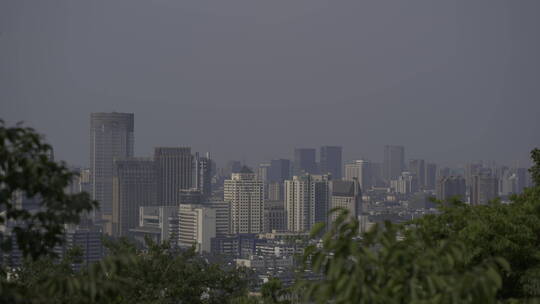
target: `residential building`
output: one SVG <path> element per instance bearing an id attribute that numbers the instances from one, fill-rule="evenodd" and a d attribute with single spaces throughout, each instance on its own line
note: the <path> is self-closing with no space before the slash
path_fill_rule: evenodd
<path id="1" fill-rule="evenodd" d="M 454 197 L 456 197 L 463 201 L 466 196 L 466 184 L 465 179 L 461 176 L 447 176 L 440 179 L 437 184 L 437 199 L 442 201 L 446 201 Z"/>
<path id="2" fill-rule="evenodd" d="M 358 181 L 362 190 L 365 191 L 369 190 L 373 185 L 372 181 L 371 166 L 370 162 L 366 160 L 357 160 L 345 165 L 345 180 L 351 181 L 355 179 Z"/>
<path id="3" fill-rule="evenodd" d="M 498 187 L 498 179 L 489 174 L 477 174 L 472 176 L 471 193 L 471 197 L 470 201 L 471 205 L 486 205 L 490 201 L 498 197 L 499 192 Z"/>
<path id="4" fill-rule="evenodd" d="M 277 201 L 266 201 L 264 208 L 264 232 L 280 231 L 284 231 L 287 229 L 284 202 L 279 200 Z"/>
<path id="5" fill-rule="evenodd" d="M 346 209 L 349 213 L 349 217 L 356 220 L 362 211 L 362 195 L 359 182 L 355 179 L 352 180 L 337 180 L 331 181 L 331 193 L 330 210 L 338 208 Z M 338 212 L 334 212 L 329 215 L 333 222 L 340 213 Z"/>
<path id="6" fill-rule="evenodd" d="M 180 204 L 178 214 L 179 221 L 178 236 L 178 245 L 185 248 L 194 246 L 199 253 L 207 252 L 211 252 L 211 239 L 216 237 L 216 210 L 202 205 Z"/>
<path id="7" fill-rule="evenodd" d="M 243 233 L 260 233 L 263 231 L 264 195 L 264 187 L 263 182 L 257 179 L 255 174 L 248 167 L 243 167 L 239 173 L 233 173 L 230 179 L 224 181 L 224 201 L 230 203 L 230 233 L 236 234 Z"/>
<path id="8" fill-rule="evenodd" d="M 287 230 L 293 232 L 305 232 L 310 231 L 314 224 L 320 222 L 326 223 L 330 196 L 329 187 L 330 177 L 327 175 L 314 175 L 307 174 L 299 176 L 294 176 L 292 180 L 285 181 L 285 206 L 287 222 Z"/>

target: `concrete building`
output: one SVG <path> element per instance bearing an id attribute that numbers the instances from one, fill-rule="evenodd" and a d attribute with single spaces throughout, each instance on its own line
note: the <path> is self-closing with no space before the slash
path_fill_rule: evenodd
<path id="1" fill-rule="evenodd" d="M 284 198 L 284 186 L 283 188 L 284 183 L 282 182 L 270 182 L 272 183 L 268 184 L 267 191 L 267 199 L 270 201 L 282 201 Z"/>
<path id="2" fill-rule="evenodd" d="M 264 232 L 280 231 L 284 231 L 287 229 L 285 212 L 284 201 L 266 201 L 264 209 Z"/>
<path id="3" fill-rule="evenodd" d="M 216 210 L 216 236 L 220 236 L 229 234 L 230 216 L 230 203 L 223 201 L 210 201 L 204 205 Z"/>
<path id="4" fill-rule="evenodd" d="M 178 236 L 178 227 L 179 223 L 178 216 L 178 206 L 145 206 L 139 208 L 139 220 L 138 227 L 130 229 L 130 233 L 135 239 L 144 244 L 145 237 L 150 237 L 155 243 L 162 243 L 165 241 L 170 241 L 172 245 L 176 245 Z"/>
<path id="5" fill-rule="evenodd" d="M 415 193 L 419 190 L 418 183 L 418 179 L 416 175 L 412 174 L 409 172 L 403 172 L 397 179 L 393 180 L 391 180 L 391 189 L 396 192 L 398 193 L 405 194 Z"/>
<path id="6" fill-rule="evenodd" d="M 194 246 L 199 253 L 206 252 L 210 252 L 211 248 L 211 239 L 216 237 L 216 212 L 214 209 L 200 205 L 182 204 L 179 207 L 178 217 L 179 219 L 178 245 L 185 248 Z"/>
<path id="7" fill-rule="evenodd" d="M 90 164 L 92 191 L 92 198 L 100 203 L 100 209 L 95 211 L 93 216 L 96 221 L 101 220 L 101 215 L 112 215 L 112 199 L 113 160 L 116 158 L 132 157 L 134 150 L 134 114 L 130 113 L 114 113 L 92 113 L 90 117 Z"/>
<path id="8" fill-rule="evenodd" d="M 316 150 L 311 148 L 297 148 L 294 152 L 294 175 L 301 175 L 306 173 L 313 174 L 317 173 Z"/>
<path id="9" fill-rule="evenodd" d="M 55 250 L 61 259 L 67 252 L 67 251 L 76 247 L 82 249 L 81 263 L 73 265 L 74 269 L 78 270 L 84 265 L 89 265 L 100 261 L 105 256 L 105 252 L 102 240 L 103 235 L 100 227 L 94 226 L 83 226 L 67 225 L 64 237 L 64 244 Z"/>
<path id="10" fill-rule="evenodd" d="M 352 180 L 345 180 L 343 181 L 339 180 L 331 182 L 331 193 L 330 210 L 337 208 L 342 208 L 348 210 L 350 219 L 351 218 L 356 220 L 362 211 L 362 195 L 359 183 L 356 179 Z M 340 214 L 335 212 L 329 215 L 332 221 Z"/>
<path id="11" fill-rule="evenodd" d="M 292 180 L 285 181 L 285 206 L 287 222 L 287 230 L 293 232 L 306 232 L 310 231 L 314 224 L 320 222 L 327 223 L 327 215 L 329 208 L 329 202 L 330 196 L 329 185 L 330 179 L 328 175 L 314 175 L 306 174 L 299 176 L 294 176 Z"/>
<path id="12" fill-rule="evenodd" d="M 424 184 L 424 189 L 429 190 L 433 190 L 436 188 L 437 176 L 437 165 L 434 163 L 427 163 L 425 167 Z"/>
<path id="13" fill-rule="evenodd" d="M 264 187 L 263 182 L 257 179 L 255 174 L 248 167 L 243 167 L 239 173 L 233 173 L 230 179 L 224 181 L 224 201 L 230 203 L 230 233 L 236 234 L 243 233 L 260 233 L 263 231 L 264 195 Z"/>
<path id="14" fill-rule="evenodd" d="M 330 174 L 333 180 L 342 179 L 342 169 L 343 165 L 342 160 L 342 146 L 324 146 L 320 148 L 320 174 Z"/>
<path id="15" fill-rule="evenodd" d="M 471 197 L 470 201 L 471 205 L 485 205 L 490 201 L 498 197 L 499 192 L 498 187 L 498 179 L 488 174 L 478 174 L 472 176 L 471 193 Z"/>
<path id="16" fill-rule="evenodd" d="M 193 181 L 194 188 L 198 189 L 204 198 L 209 198 L 212 194 L 212 162 L 210 158 L 210 154 L 208 152 L 205 157 L 201 157 L 198 152 L 195 155 L 194 162 L 195 168 L 194 173 L 194 183 Z"/>
<path id="17" fill-rule="evenodd" d="M 384 148 L 383 176 L 387 182 L 397 179 L 405 169 L 405 149 L 403 146 L 387 145 Z"/>
<path id="18" fill-rule="evenodd" d="M 466 197 L 466 184 L 465 179 L 461 176 L 446 176 L 448 177 L 443 177 L 438 181 L 437 186 L 437 199 L 442 201 L 446 201 L 453 197 L 457 197 L 464 201 Z"/>
<path id="19" fill-rule="evenodd" d="M 139 220 L 139 211 L 142 206 L 156 206 L 156 175 L 154 163 L 150 158 L 126 158 L 124 159 L 118 159 L 114 161 L 114 171 L 112 183 L 113 185 L 113 201 L 111 231 L 105 231 L 117 237 L 121 237 L 128 236 L 129 230 L 138 226 Z"/>
<path id="20" fill-rule="evenodd" d="M 409 161 L 409 166 L 408 171 L 415 175 L 416 175 L 418 182 L 418 186 L 421 190 L 425 188 L 426 176 L 426 168 L 425 161 L 422 159 L 412 159 L 410 160 Z"/>
<path id="21" fill-rule="evenodd" d="M 272 182 L 278 182 L 283 183 L 284 180 L 286 180 L 290 179 L 291 173 L 291 164 L 290 160 L 286 159 L 276 159 L 270 161 L 269 181 Z"/>
<path id="22" fill-rule="evenodd" d="M 345 165 L 345 180 L 351 181 L 355 179 L 358 181 L 362 190 L 365 191 L 369 190 L 373 185 L 372 181 L 371 166 L 370 162 L 366 160 L 356 160 L 351 163 Z"/>
<path id="23" fill-rule="evenodd" d="M 156 147 L 154 151 L 154 158 L 156 169 L 158 189 L 158 196 L 157 200 L 160 205 L 176 205 L 180 203 L 180 190 L 192 189 L 193 185 L 193 175 L 194 163 L 190 147 Z"/>

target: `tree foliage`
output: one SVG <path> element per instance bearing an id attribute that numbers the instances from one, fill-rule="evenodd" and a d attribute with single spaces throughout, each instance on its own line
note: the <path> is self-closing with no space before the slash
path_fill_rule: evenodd
<path id="1" fill-rule="evenodd" d="M 0 121 L 0 210 L 2 214 L 0 218 L 0 224 L 11 222 L 18 223 L 13 229 L 13 235 L 3 235 L 1 246 L 4 251 L 11 251 L 14 237 L 17 245 L 24 255 L 35 259 L 45 254 L 52 254 L 52 248 L 61 243 L 64 232 L 64 224 L 78 223 L 82 212 L 97 208 L 97 203 L 91 200 L 87 193 L 73 194 L 66 194 L 64 188 L 68 186 L 75 174 L 69 170 L 65 164 L 55 162 L 51 159 L 52 149 L 35 130 L 19 125 L 15 127 L 6 127 L 3 121 Z M 35 212 L 16 207 L 14 200 L 19 192 L 30 198 L 38 198 L 41 202 L 41 209 Z"/>

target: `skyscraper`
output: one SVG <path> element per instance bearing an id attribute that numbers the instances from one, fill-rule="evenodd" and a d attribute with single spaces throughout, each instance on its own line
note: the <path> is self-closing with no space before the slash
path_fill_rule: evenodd
<path id="1" fill-rule="evenodd" d="M 425 169 L 425 173 L 424 188 L 428 190 L 433 190 L 436 188 L 437 174 L 437 165 L 434 163 L 427 163 Z"/>
<path id="2" fill-rule="evenodd" d="M 294 155 L 294 175 L 301 175 L 305 173 L 313 174 L 317 172 L 316 155 L 316 150 L 311 148 L 296 148 Z"/>
<path id="3" fill-rule="evenodd" d="M 447 176 L 440 179 L 437 184 L 437 200 L 445 201 L 453 197 L 457 197 L 462 200 L 464 200 L 466 196 L 466 184 L 465 179 L 461 176 Z"/>
<path id="4" fill-rule="evenodd" d="M 361 204 L 362 200 L 360 185 L 357 179 L 350 180 L 339 180 L 331 182 L 331 194 L 330 209 L 339 208 L 343 208 L 349 211 L 349 218 L 356 219 L 361 214 L 362 208 Z M 332 222 L 340 214 L 335 212 L 330 215 Z"/>
<path id="5" fill-rule="evenodd" d="M 236 234 L 243 233 L 263 233 L 264 199 L 264 187 L 263 182 L 257 179 L 255 174 L 248 167 L 243 167 L 239 173 L 233 173 L 230 179 L 224 181 L 224 201 L 230 203 L 230 233 Z"/>
<path id="6" fill-rule="evenodd" d="M 281 182 L 281 183 L 285 180 L 290 179 L 291 169 L 290 160 L 286 159 L 273 159 L 275 160 L 271 160 L 270 164 L 269 179 L 272 182 Z"/>
<path id="7" fill-rule="evenodd" d="M 125 158 L 123 159 L 118 159 L 114 161 L 113 187 L 112 222 L 112 235 L 119 237 L 127 236 L 130 229 L 138 227 L 139 221 L 139 207 L 156 205 L 156 174 L 153 160 L 146 158 Z"/>
<path id="8" fill-rule="evenodd" d="M 403 146 L 386 145 L 384 149 L 383 177 L 384 177 L 388 183 L 390 180 L 397 179 L 401 174 L 404 170 L 405 166 L 405 150 Z"/>
<path id="9" fill-rule="evenodd" d="M 175 205 L 180 203 L 180 190 L 185 190 L 193 187 L 193 157 L 191 154 L 191 149 L 188 147 L 156 147 L 154 153 L 154 158 L 157 174 L 158 192 L 158 201 L 159 205 Z"/>
<path id="10" fill-rule="evenodd" d="M 326 174 L 330 173 L 332 175 L 332 179 L 336 180 L 342 178 L 342 147 L 338 146 L 323 146 L 320 150 L 320 168 L 321 174 Z"/>
<path id="11" fill-rule="evenodd" d="M 205 157 L 200 156 L 198 152 L 195 155 L 195 166 L 194 187 L 199 190 L 204 198 L 210 197 L 212 193 L 211 185 L 212 179 L 212 165 L 209 153 L 206 153 Z"/>
<path id="12" fill-rule="evenodd" d="M 130 113 L 92 113 L 90 117 L 90 162 L 92 198 L 98 201 L 101 209 L 94 214 L 94 219 L 98 220 L 101 219 L 101 214 L 108 215 L 112 214 L 112 190 L 113 168 L 113 159 L 118 158 L 129 157 L 133 156 L 134 146 L 134 114 Z"/>
<path id="13" fill-rule="evenodd" d="M 355 179 L 358 181 L 363 191 L 366 191 L 371 188 L 372 184 L 372 178 L 370 162 L 366 160 L 356 160 L 351 163 L 345 165 L 345 179 L 351 181 Z"/>
<path id="14" fill-rule="evenodd" d="M 330 180 L 328 175 L 312 175 L 307 174 L 299 176 L 294 176 L 292 180 L 285 181 L 285 206 L 287 222 L 287 230 L 294 232 L 309 232 L 315 223 L 321 222 L 326 223 L 330 197 L 329 188 L 329 184 Z"/>
<path id="15" fill-rule="evenodd" d="M 426 170 L 425 161 L 422 159 L 411 159 L 409 162 L 409 172 L 410 172 L 416 176 L 418 180 L 418 185 L 420 189 L 423 189 L 425 185 L 426 177 Z"/>
<path id="16" fill-rule="evenodd" d="M 471 195 L 471 199 L 470 201 L 471 205 L 484 205 L 498 196 L 498 179 L 489 174 L 477 174 L 472 176 Z"/>

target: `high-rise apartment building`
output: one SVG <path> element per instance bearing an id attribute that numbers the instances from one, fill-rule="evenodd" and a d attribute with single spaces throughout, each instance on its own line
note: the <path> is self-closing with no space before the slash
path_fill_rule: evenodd
<path id="1" fill-rule="evenodd" d="M 497 178 L 489 174 L 477 174 L 472 176 L 472 181 L 470 197 L 471 197 L 470 201 L 471 205 L 484 205 L 497 197 L 499 192 L 498 187 L 499 182 Z"/>
<path id="2" fill-rule="evenodd" d="M 405 149 L 403 146 L 387 145 L 384 148 L 383 176 L 388 183 L 391 180 L 397 179 L 405 169 Z"/>
<path id="3" fill-rule="evenodd" d="M 461 200 L 465 200 L 466 194 L 466 184 L 465 179 L 461 176 L 446 176 L 439 179 L 436 190 L 437 194 L 437 199 L 442 201 L 446 201 L 453 197 L 457 197 Z"/>
<path id="4" fill-rule="evenodd" d="M 418 178 L 413 174 L 409 172 L 405 171 L 400 175 L 397 179 L 391 180 L 391 187 L 394 191 L 398 193 L 405 194 L 415 193 L 419 190 L 418 183 Z"/>
<path id="5" fill-rule="evenodd" d="M 411 159 L 409 162 L 409 167 L 408 171 L 417 176 L 418 181 L 418 185 L 420 189 L 424 189 L 426 180 L 426 170 L 425 161 L 422 159 Z"/>
<path id="6" fill-rule="evenodd" d="M 204 205 L 215 210 L 216 214 L 216 236 L 221 236 L 229 234 L 230 216 L 230 203 L 223 201 L 211 201 Z"/>
<path id="7" fill-rule="evenodd" d="M 156 147 L 154 153 L 154 158 L 156 169 L 158 189 L 157 193 L 158 205 L 176 205 L 180 203 L 180 190 L 192 189 L 193 185 L 193 173 L 194 163 L 190 147 Z"/>
<path id="8" fill-rule="evenodd" d="M 216 212 L 214 209 L 200 205 L 180 204 L 178 214 L 179 222 L 178 245 L 183 248 L 194 246 L 199 253 L 206 252 L 210 252 L 211 246 L 211 239 L 216 236 Z"/>
<path id="9" fill-rule="evenodd" d="M 342 147 L 338 146 L 323 146 L 320 150 L 320 170 L 321 174 L 331 174 L 333 180 L 342 179 L 342 165 L 343 167 L 342 158 Z"/>
<path id="10" fill-rule="evenodd" d="M 351 218 L 356 220 L 362 211 L 362 196 L 359 182 L 355 179 L 350 180 L 339 180 L 331 182 L 331 194 L 330 209 L 338 208 L 342 208 L 348 210 L 350 219 Z M 340 214 L 335 212 L 329 215 L 332 221 Z"/>
<path id="11" fill-rule="evenodd" d="M 355 179 L 358 181 L 362 190 L 366 191 L 372 187 L 372 181 L 371 166 L 369 161 L 365 160 L 357 160 L 345 165 L 345 180 L 351 181 Z"/>
<path id="12" fill-rule="evenodd" d="M 296 148 L 294 154 L 294 175 L 301 175 L 307 173 L 311 174 L 315 174 L 317 171 L 316 154 L 316 150 L 311 148 Z"/>
<path id="13" fill-rule="evenodd" d="M 156 205 L 156 173 L 153 160 L 146 158 L 126 158 L 114 160 L 113 183 L 112 228 L 112 235 L 119 237 L 128 236 L 130 229 L 138 227 L 139 221 L 139 213 L 140 207 Z"/>
<path id="14" fill-rule="evenodd" d="M 230 203 L 230 233 L 236 234 L 243 233 L 263 233 L 264 194 L 264 186 L 263 182 L 257 179 L 255 174 L 248 167 L 243 167 L 239 173 L 233 173 L 230 179 L 224 181 L 224 201 Z"/>
<path id="15" fill-rule="evenodd" d="M 92 113 L 90 117 L 90 165 L 92 189 L 92 198 L 100 203 L 100 209 L 94 213 L 94 220 L 101 220 L 101 214 L 109 216 L 112 212 L 112 190 L 113 168 L 113 160 L 117 158 L 132 157 L 134 152 L 134 114 L 130 113 Z"/>
<path id="16" fill-rule="evenodd" d="M 269 201 L 282 201 L 284 197 L 284 186 L 283 188 L 284 183 L 282 182 L 272 182 L 268 184 L 267 189 L 267 197 Z"/>
<path id="17" fill-rule="evenodd" d="M 299 176 L 294 176 L 292 180 L 285 181 L 285 207 L 287 222 L 287 230 L 293 232 L 309 232 L 315 223 L 322 222 L 326 223 L 330 197 L 329 185 L 330 179 L 328 175 L 312 175 L 306 174 Z"/>

